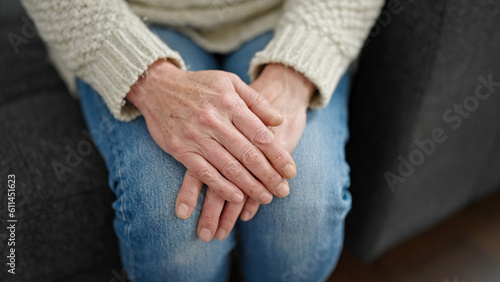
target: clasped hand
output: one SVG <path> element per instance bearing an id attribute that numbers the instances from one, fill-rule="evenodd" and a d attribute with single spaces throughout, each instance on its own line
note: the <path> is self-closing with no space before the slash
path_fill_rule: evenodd
<path id="1" fill-rule="evenodd" d="M 160 60 L 150 66 L 148 75 L 137 82 L 128 93 L 127 98 L 144 116 L 149 132 L 158 145 L 187 168 L 183 183 L 178 194 L 176 205 L 176 214 L 182 219 L 188 218 L 194 210 L 204 182 L 208 186 L 202 212 L 199 221 L 198 234 L 202 240 L 209 241 L 214 237 L 220 240 L 228 235 L 239 215 L 244 220 L 249 220 L 257 211 L 259 204 L 269 204 L 274 196 L 285 197 L 290 192 L 286 178 L 293 178 L 296 173 L 295 163 L 290 155 L 301 136 L 305 123 L 305 111 L 309 99 L 304 95 L 291 101 L 301 101 L 291 108 L 302 109 L 289 120 L 287 110 L 279 109 L 285 117 L 277 113 L 269 101 L 280 101 L 290 109 L 288 102 L 283 103 L 283 90 L 272 92 L 267 98 L 255 90 L 265 91 L 267 83 L 259 78 L 253 87 L 245 84 L 236 74 L 220 71 L 203 71 L 193 72 L 181 70 L 167 61 Z M 289 134 L 276 134 L 277 129 L 297 125 L 297 120 L 299 126 L 295 138 Z M 285 73 L 282 71 L 270 71 L 285 66 L 279 65 L 268 65 L 260 77 L 270 77 L 274 74 Z M 306 90 L 312 94 L 312 85 Z M 265 75 L 266 71 L 271 75 Z"/>

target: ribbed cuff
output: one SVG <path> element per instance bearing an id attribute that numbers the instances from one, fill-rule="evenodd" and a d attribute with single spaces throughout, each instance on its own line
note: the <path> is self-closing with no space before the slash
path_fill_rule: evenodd
<path id="1" fill-rule="evenodd" d="M 96 53 L 96 60 L 84 70 L 83 78 L 88 81 L 101 96 L 115 118 L 124 121 L 129 121 L 140 115 L 139 111 L 131 104 L 127 104 L 125 98 L 131 87 L 146 70 L 156 61 L 160 59 L 167 59 L 180 68 L 185 69 L 184 62 L 178 53 L 170 49 L 136 17 L 129 17 L 130 21 L 127 22 L 127 26 L 119 29 L 111 33 L 106 39 Z"/>
<path id="2" fill-rule="evenodd" d="M 265 65 L 271 63 L 280 63 L 290 67 L 306 76 L 317 88 L 318 92 L 312 98 L 309 105 L 312 108 L 319 108 L 325 106 L 329 101 L 338 83 L 345 72 L 349 64 L 349 59 L 342 54 L 334 44 L 315 32 L 307 29 L 301 26 L 287 26 L 276 29 L 274 36 L 265 49 L 257 53 L 251 61 L 249 73 L 252 80 L 256 79 Z"/>

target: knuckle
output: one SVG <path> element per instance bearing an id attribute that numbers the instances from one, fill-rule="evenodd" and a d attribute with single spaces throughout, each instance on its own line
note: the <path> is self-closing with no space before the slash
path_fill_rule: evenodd
<path id="1" fill-rule="evenodd" d="M 210 169 L 206 168 L 202 168 L 200 169 L 199 169 L 197 174 L 199 179 L 206 184 L 214 182 L 215 178 L 215 176 L 213 172 Z"/>
<path id="2" fill-rule="evenodd" d="M 234 73 L 230 72 L 222 72 L 225 76 L 226 74 L 226 77 L 232 81 L 241 79 L 239 77 L 239 76 Z"/>
<path id="3" fill-rule="evenodd" d="M 178 153 L 182 151 L 182 147 L 183 149 L 185 146 L 180 140 L 176 139 L 172 139 L 174 140 L 170 140 L 167 142 L 169 150 L 170 151 L 174 153 Z"/>
<path id="4" fill-rule="evenodd" d="M 238 162 L 236 161 L 230 161 L 223 167 L 222 171 L 225 176 L 229 178 L 238 177 L 241 172 L 241 168 Z"/>
<path id="5" fill-rule="evenodd" d="M 245 205 L 245 209 L 251 212 L 256 212 L 258 208 L 260 205 L 260 203 L 253 199 L 249 199 L 246 203 Z"/>
<path id="6" fill-rule="evenodd" d="M 247 192 L 248 195 L 252 197 L 258 196 L 261 193 L 259 193 L 261 190 L 259 186 L 257 185 L 251 185 Z"/>
<path id="7" fill-rule="evenodd" d="M 255 143 L 261 146 L 268 146 L 272 143 L 273 139 L 273 134 L 266 128 L 262 128 L 260 129 L 259 129 L 254 137 L 254 143 Z"/>
<path id="8" fill-rule="evenodd" d="M 212 72 L 214 73 L 217 78 L 224 78 L 229 74 L 231 73 L 221 70 L 213 70 Z"/>
<path id="9" fill-rule="evenodd" d="M 273 159 L 274 162 L 279 162 L 277 163 L 284 161 L 285 159 L 285 153 L 282 151 L 281 151 L 274 154 Z"/>
<path id="10" fill-rule="evenodd" d="M 179 144 L 174 146 L 174 148 L 171 148 L 173 147 L 169 145 L 169 149 L 166 151 L 170 154 L 178 161 L 182 163 L 189 163 L 193 158 L 195 154 L 192 150 L 188 150 L 186 144 Z M 192 166 L 193 170 L 191 171 L 195 172 L 197 171 L 196 169 L 196 164 Z"/>
<path id="11" fill-rule="evenodd" d="M 238 102 L 238 98 L 237 100 L 234 94 L 235 93 L 227 92 L 227 91 L 222 94 L 221 95 L 221 100 L 220 100 L 223 106 L 228 109 L 233 109 L 237 108 L 240 104 Z"/>
<path id="12" fill-rule="evenodd" d="M 181 132 L 183 136 L 189 139 L 195 139 L 196 136 L 198 131 L 193 128 L 192 126 L 184 126 L 181 128 Z M 178 142 L 182 144 L 184 142 Z"/>
<path id="13" fill-rule="evenodd" d="M 221 224 L 230 225 L 231 225 L 235 222 L 237 217 L 233 216 L 235 215 L 229 215 L 225 214 L 221 216 L 220 220 Z"/>
<path id="14" fill-rule="evenodd" d="M 256 163 L 259 159 L 259 154 L 257 150 L 257 149 L 252 146 L 249 146 L 244 152 L 242 156 L 243 162 L 246 164 L 252 164 Z"/>
<path id="15" fill-rule="evenodd" d="M 216 185 L 213 185 L 209 187 L 214 193 L 215 194 L 223 198 L 224 199 L 228 199 L 230 194 L 226 189 L 226 187 L 221 186 L 223 185 L 218 185 L 220 183 L 216 183 L 218 184 Z"/>
<path id="16" fill-rule="evenodd" d="M 268 103 L 267 102 L 267 101 L 265 97 L 257 93 L 255 93 L 252 96 L 254 106 L 255 105 L 259 105 Z"/>
<path id="17" fill-rule="evenodd" d="M 227 72 L 228 76 L 233 79 L 238 79 L 239 81 L 240 77 L 234 73 L 230 72 Z"/>
<path id="18" fill-rule="evenodd" d="M 244 100 L 240 98 L 238 98 L 236 102 L 237 102 L 237 106 L 241 109 L 243 109 L 248 108 L 248 107 Z"/>
<path id="19" fill-rule="evenodd" d="M 219 216 L 217 214 L 211 213 L 207 213 L 209 214 L 205 214 L 203 218 L 206 224 L 210 226 L 216 226 L 219 221 Z"/>
<path id="20" fill-rule="evenodd" d="M 213 127 L 217 125 L 218 124 L 218 120 L 216 111 L 204 108 L 197 111 L 197 118 L 200 125 L 207 127 Z"/>
<path id="21" fill-rule="evenodd" d="M 165 146 L 164 150 L 166 150 L 169 154 L 190 155 L 186 153 L 189 151 L 188 148 L 190 144 L 190 142 L 188 142 L 179 136 L 172 134 L 172 135 L 164 137 L 165 142 Z"/>
<path id="22" fill-rule="evenodd" d="M 266 179 L 265 182 L 266 185 L 269 186 L 275 187 L 276 186 L 282 181 L 282 178 L 278 173 L 274 172 L 272 173 L 270 173 Z"/>

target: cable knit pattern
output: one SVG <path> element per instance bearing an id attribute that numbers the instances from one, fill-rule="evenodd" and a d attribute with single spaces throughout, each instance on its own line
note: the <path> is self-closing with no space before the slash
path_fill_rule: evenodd
<path id="1" fill-rule="evenodd" d="M 78 76 L 92 86 L 103 98 L 106 104 L 114 116 L 120 120 L 129 121 L 140 114 L 132 105 L 125 103 L 125 98 L 131 87 L 152 63 L 162 58 L 168 59 L 178 66 L 184 69 L 184 63 L 178 53 L 170 49 L 155 35 L 144 24 L 128 7 L 123 0 L 81 0 L 77 1 L 57 0 L 24 0 L 23 3 L 34 20 L 42 38 L 48 43 L 49 51 L 59 71 L 70 87 L 74 89 L 74 76 Z"/>
<path id="2" fill-rule="evenodd" d="M 266 63 L 280 63 L 289 66 L 302 73 L 317 87 L 318 93 L 314 95 L 310 103 L 310 107 L 315 108 L 324 106 L 328 103 L 337 84 L 350 63 L 358 54 L 371 28 L 379 13 L 384 1 L 380 0 L 358 0 L 338 1 L 310 0 L 306 1 L 298 0 L 287 0 L 283 15 L 276 29 L 274 38 L 263 51 L 257 53 L 251 63 L 250 72 L 252 79 L 256 78 Z"/>
<path id="3" fill-rule="evenodd" d="M 244 42 L 270 29 L 275 29 L 275 36 L 268 46 L 252 60 L 250 74 L 254 79 L 265 64 L 273 62 L 283 63 L 306 75 L 318 88 L 320 94 L 313 97 L 311 107 L 325 106 L 345 69 L 359 51 L 382 5 L 384 0 L 218 0 L 135 0 L 128 3 L 123 0 L 81 0 L 77 1 L 57 0 L 22 0 L 38 29 L 41 36 L 48 45 L 49 52 L 57 68 L 70 87 L 74 89 L 75 75 L 91 85 L 100 94 L 115 117 L 126 122 L 139 114 L 135 108 L 124 101 L 130 88 L 152 63 L 159 59 L 167 59 L 184 69 L 184 62 L 177 52 L 172 50 L 147 28 L 140 18 L 148 18 L 148 21 L 171 26 L 185 33 L 208 51 L 229 52 L 236 49 Z"/>

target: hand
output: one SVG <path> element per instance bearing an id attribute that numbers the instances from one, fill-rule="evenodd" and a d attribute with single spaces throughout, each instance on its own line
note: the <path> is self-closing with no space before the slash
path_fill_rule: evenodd
<path id="1" fill-rule="evenodd" d="M 306 112 L 311 98 L 316 88 L 305 76 L 297 72 L 293 69 L 280 64 L 268 64 L 259 77 L 250 86 L 266 98 L 276 111 L 285 117 L 284 121 L 280 126 L 270 127 L 270 129 L 274 134 L 276 140 L 291 154 L 296 147 L 304 131 L 307 117 Z"/>
<path id="2" fill-rule="evenodd" d="M 253 199 L 245 196 L 245 201 L 237 204 L 225 201 L 213 191 L 213 189 L 207 188 L 197 230 L 198 235 L 203 241 L 210 242 L 214 237 L 218 240 L 225 239 L 234 226 L 238 217 L 246 221 L 251 219 L 256 213 L 259 207 L 259 203 Z M 187 170 L 183 181 L 184 193 L 179 192 L 176 205 L 176 211 L 178 215 L 182 208 L 179 203 L 181 194 L 186 202 L 196 202 L 202 189 L 203 183 L 194 175 Z M 190 216 L 192 212 L 190 209 L 189 213 L 186 218 Z M 185 212 L 189 211 L 186 208 Z"/>
<path id="3" fill-rule="evenodd" d="M 315 89 L 314 85 L 301 74 L 280 64 L 271 64 L 266 66 L 259 78 L 254 82 L 250 86 L 266 97 L 273 107 L 285 117 L 283 124 L 279 126 L 271 128 L 276 140 L 286 148 L 290 154 L 292 153 L 299 141 L 303 133 L 306 122 L 306 112 L 309 101 Z M 249 197 L 245 203 L 235 204 L 226 202 L 208 189 L 207 190 L 204 203 L 198 226 L 198 233 L 201 239 L 205 241 L 209 241 L 214 237 L 219 240 L 224 240 L 234 226 L 238 216 L 245 221 L 250 220 L 256 213 L 260 204 Z M 195 202 L 197 199 L 202 187 L 202 183 L 198 181 L 193 175 L 187 172 L 184 182 L 187 186 L 191 188 L 189 195 L 186 199 L 192 197 L 187 201 Z"/>
<path id="4" fill-rule="evenodd" d="M 131 89 L 127 96 L 128 101 L 135 105 L 144 116 L 149 132 L 157 144 L 165 151 L 171 155 L 224 200 L 234 203 L 242 203 L 245 198 L 243 192 L 260 203 L 266 204 L 272 201 L 272 194 L 280 196 L 279 189 L 289 188 L 284 177 L 292 178 L 295 174 L 295 165 L 289 153 L 275 141 L 272 132 L 264 125 L 279 125 L 283 119 L 271 110 L 267 101 L 244 83 L 234 74 L 218 71 L 187 72 L 179 69 L 169 62 L 161 60 L 152 65 L 147 76 L 139 80 Z M 188 207 L 195 208 L 191 203 L 187 203 Z"/>

